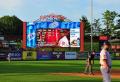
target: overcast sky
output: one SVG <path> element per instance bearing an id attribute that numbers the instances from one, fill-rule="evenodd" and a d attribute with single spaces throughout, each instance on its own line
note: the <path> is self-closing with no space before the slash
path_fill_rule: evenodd
<path id="1" fill-rule="evenodd" d="M 84 15 L 88 17 L 90 20 L 90 1 L 92 0 L 1 0 L 0 3 L 0 17 L 6 15 L 15 15 L 21 19 L 21 20 L 26 21 L 32 21 L 38 19 L 40 15 L 46 15 L 51 13 L 60 14 L 66 16 L 67 18 L 72 20 L 73 21 L 79 21 L 79 18 Z M 94 2 L 94 18 L 102 18 L 102 13 L 106 10 L 116 11 L 116 12 L 120 13 L 120 0 L 93 0 Z"/>

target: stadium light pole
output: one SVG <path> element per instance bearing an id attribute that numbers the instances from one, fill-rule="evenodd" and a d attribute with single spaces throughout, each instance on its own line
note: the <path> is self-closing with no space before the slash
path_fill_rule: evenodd
<path id="1" fill-rule="evenodd" d="M 93 49 L 93 0 L 91 0 L 91 4 L 90 2 L 91 6 L 91 10 L 90 8 L 91 16 L 91 35 L 90 33 L 91 37 L 91 52 Z"/>

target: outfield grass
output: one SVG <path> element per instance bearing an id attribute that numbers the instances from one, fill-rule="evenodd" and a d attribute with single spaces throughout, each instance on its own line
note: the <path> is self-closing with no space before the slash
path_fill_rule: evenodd
<path id="1" fill-rule="evenodd" d="M 50 73 L 69 72 L 67 73 L 72 72 L 83 72 L 84 70 L 85 65 L 85 61 L 83 60 L 54 60 L 55 61 L 51 60 L 53 61 L 13 61 L 10 63 L 9 63 L 6 61 L 0 61 L 0 82 L 84 82 L 82 81 L 87 82 L 102 82 L 102 79 L 100 78 L 89 78 L 74 76 L 52 75 Z M 113 63 L 113 69 L 120 69 L 120 62 L 116 60 L 114 60 Z M 94 70 L 97 71 L 99 70 L 99 61 L 95 61 Z M 120 79 L 113 79 L 113 81 L 111 82 L 120 82 Z"/>

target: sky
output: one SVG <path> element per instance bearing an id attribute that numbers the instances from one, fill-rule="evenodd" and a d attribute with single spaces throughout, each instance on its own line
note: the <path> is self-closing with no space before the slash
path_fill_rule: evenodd
<path id="1" fill-rule="evenodd" d="M 90 21 L 90 1 L 92 0 L 1 0 L 0 3 L 0 17 L 4 16 L 5 15 L 11 15 L 9 16 L 15 15 L 23 21 L 33 21 L 37 19 L 42 15 L 47 15 L 52 13 L 57 14 L 63 15 L 64 16 L 73 21 L 80 21 L 78 20 L 82 17 L 80 16 L 87 16 Z M 116 12 L 120 13 L 120 0 L 93 0 L 93 18 L 95 19 L 99 18 L 102 19 L 102 13 L 106 10 L 116 11 Z"/>

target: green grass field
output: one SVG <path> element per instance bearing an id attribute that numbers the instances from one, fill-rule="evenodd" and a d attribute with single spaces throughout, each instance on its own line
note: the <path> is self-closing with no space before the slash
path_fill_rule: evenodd
<path id="1" fill-rule="evenodd" d="M 85 61 L 83 60 L 50 60 L 46 61 L 13 61 L 10 63 L 6 61 L 0 61 L 0 82 L 84 82 L 82 81 L 87 82 L 102 82 L 102 79 L 100 78 L 88 78 L 77 76 L 71 76 L 57 75 L 53 75 L 50 73 L 56 73 L 62 72 L 65 73 L 63 72 L 67 73 L 76 72 L 83 72 L 85 67 Z M 120 69 L 120 61 L 116 60 L 114 60 L 113 63 L 113 69 L 118 69 L 116 70 Z M 99 61 L 95 61 L 94 69 L 95 71 L 99 70 Z M 120 79 L 112 79 L 112 82 L 120 82 Z"/>

